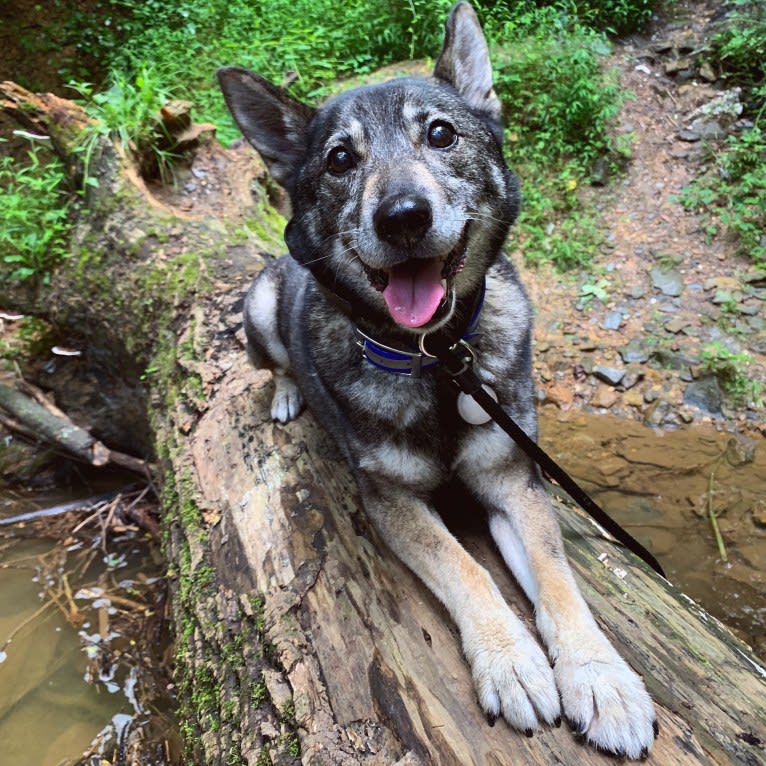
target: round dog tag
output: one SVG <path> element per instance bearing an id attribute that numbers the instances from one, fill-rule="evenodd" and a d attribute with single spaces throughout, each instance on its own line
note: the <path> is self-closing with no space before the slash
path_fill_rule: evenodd
<path id="1" fill-rule="evenodd" d="M 460 415 L 467 423 L 475 425 L 485 424 L 491 420 L 491 416 L 477 403 L 473 397 L 468 395 L 461 391 L 457 399 L 457 408 Z M 497 394 L 487 385 L 483 383 L 482 387 L 484 391 L 497 401 Z"/>

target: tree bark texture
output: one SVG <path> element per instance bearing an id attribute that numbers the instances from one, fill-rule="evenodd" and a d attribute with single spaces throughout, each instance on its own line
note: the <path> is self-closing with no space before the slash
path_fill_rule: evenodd
<path id="1" fill-rule="evenodd" d="M 240 301 L 253 275 L 279 248 L 262 167 L 246 148 L 225 149 L 207 139 L 187 162 L 217 169 L 207 210 L 144 183 L 123 153 L 105 145 L 98 157 L 99 190 L 92 190 L 75 234 L 72 258 L 54 275 L 50 287 L 23 295 L 24 309 L 37 311 L 79 335 L 102 370 L 119 373 L 144 402 L 154 439 L 158 482 L 162 485 L 164 542 L 175 617 L 180 716 L 190 764 L 340 764 L 409 765 L 607 764 L 613 760 L 581 745 L 566 728 L 544 730 L 530 739 L 499 722 L 491 728 L 479 709 L 455 629 L 441 605 L 387 549 L 366 520 L 349 473 L 329 439 L 308 413 L 284 427 L 270 422 L 271 375 L 248 367 L 238 330 Z M 579 583 L 602 628 L 645 681 L 656 702 L 661 730 L 649 762 L 659 764 L 761 764 L 766 758 L 766 673 L 747 648 L 717 621 L 609 539 L 581 512 L 557 501 L 567 549 Z M 457 493 L 449 498 L 449 523 L 472 554 L 490 570 L 509 601 L 534 631 L 531 609 L 500 560 L 486 532 L 482 510 Z M 22 93 L 6 83 L 0 89 L 6 111 L 34 122 L 35 129 L 51 133 L 63 156 L 72 158 L 72 126 L 87 123 L 74 105 Z"/>

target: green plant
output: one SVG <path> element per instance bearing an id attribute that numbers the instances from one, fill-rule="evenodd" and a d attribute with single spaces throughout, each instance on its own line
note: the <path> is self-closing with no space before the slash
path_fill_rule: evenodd
<path id="1" fill-rule="evenodd" d="M 3 261 L 10 266 L 10 278 L 19 281 L 37 279 L 47 282 L 51 271 L 67 254 L 71 224 L 69 216 L 70 200 L 65 186 L 67 178 L 63 164 L 57 157 L 38 145 L 32 145 L 25 161 L 9 156 L 0 158 L 0 243 Z"/>
<path id="2" fill-rule="evenodd" d="M 727 79 L 740 84 L 750 91 L 755 90 L 766 78 L 766 5 L 760 0 L 734 0 L 727 4 L 731 11 L 723 26 L 711 39 L 711 51 L 713 60 L 721 70 L 725 72 Z"/>
<path id="3" fill-rule="evenodd" d="M 163 147 L 163 139 L 170 140 L 164 132 L 163 123 L 158 117 L 161 107 L 172 98 L 172 90 L 164 85 L 161 77 L 153 65 L 141 63 L 132 77 L 116 69 L 110 74 L 106 91 L 96 92 L 89 83 L 75 83 L 71 85 L 83 99 L 87 113 L 93 118 L 93 122 L 84 130 L 80 149 L 84 156 L 83 160 L 85 183 L 97 183 L 89 174 L 92 157 L 102 140 L 107 138 L 119 141 L 126 151 L 130 152 L 139 165 L 145 167 L 147 163 L 155 164 L 161 178 L 167 182 L 172 175 L 173 152 Z"/>
<path id="4" fill-rule="evenodd" d="M 580 303 L 585 306 L 589 305 L 591 301 L 595 298 L 601 302 L 606 303 L 609 294 L 607 290 L 609 283 L 606 279 L 601 279 L 596 282 L 586 282 L 581 285 L 579 293 L 580 297 Z"/>
<path id="5" fill-rule="evenodd" d="M 700 358 L 703 369 L 715 374 L 721 387 L 732 399 L 735 403 L 760 405 L 763 396 L 764 388 L 763 382 L 752 377 L 750 373 L 752 358 L 747 352 L 733 352 L 719 342 L 710 343 L 701 351 Z"/>
<path id="6" fill-rule="evenodd" d="M 717 154 L 714 167 L 683 190 L 680 199 L 684 206 L 701 214 L 706 222 L 706 230 L 710 236 L 715 236 L 723 229 L 736 236 L 739 243 L 739 250 L 758 265 L 766 267 L 766 172 L 766 131 L 756 122 L 753 128 L 727 139 L 723 150 Z"/>
<path id="7" fill-rule="evenodd" d="M 495 87 L 504 104 L 504 116 L 510 138 L 509 151 L 512 158 L 524 159 L 530 156 L 551 159 L 576 157 L 583 167 L 597 158 L 614 150 L 611 127 L 621 102 L 621 94 L 614 77 L 604 77 L 602 70 L 603 57 L 611 50 L 603 35 L 578 23 L 577 19 L 555 7 L 537 8 L 520 15 L 499 3 L 486 20 L 487 30 L 494 42 Z"/>

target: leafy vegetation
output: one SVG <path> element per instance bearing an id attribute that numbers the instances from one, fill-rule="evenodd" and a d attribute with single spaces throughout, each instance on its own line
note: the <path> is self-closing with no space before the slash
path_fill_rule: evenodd
<path id="1" fill-rule="evenodd" d="M 122 146 L 132 153 L 140 166 L 150 160 L 162 179 L 167 182 L 172 176 L 173 153 L 163 149 L 158 139 L 162 137 L 163 123 L 158 118 L 159 109 L 173 96 L 171 89 L 164 85 L 155 68 L 149 64 L 142 64 L 133 76 L 119 70 L 114 70 L 109 74 L 107 90 L 95 92 L 92 85 L 88 83 L 72 84 L 84 100 L 86 111 L 94 120 L 83 133 L 83 140 L 80 148 L 84 155 L 83 161 L 85 182 L 95 183 L 88 173 L 92 156 L 102 138 L 118 139 Z"/>
<path id="2" fill-rule="evenodd" d="M 717 151 L 712 159 L 710 169 L 685 190 L 682 199 L 683 205 L 701 212 L 708 221 L 707 229 L 712 237 L 724 230 L 738 237 L 741 252 L 766 269 L 766 131 L 766 3 L 736 0 L 732 4 L 732 16 L 711 42 L 714 58 L 730 83 L 742 87 L 746 114 L 752 118 L 752 128 L 728 137 L 722 151 Z"/>
<path id="3" fill-rule="evenodd" d="M 716 376 L 722 389 L 736 404 L 753 404 L 757 406 L 762 406 L 764 389 L 762 382 L 752 377 L 749 370 L 753 358 L 746 352 L 733 352 L 719 342 L 713 342 L 703 349 L 700 356 L 703 369 L 707 370 Z"/>
<path id="4" fill-rule="evenodd" d="M 115 137 L 138 156 L 151 152 L 163 176 L 168 177 L 173 157 L 157 149 L 155 114 L 162 100 L 170 96 L 194 101 L 196 118 L 218 124 L 218 136 L 225 142 L 239 136 L 215 84 L 214 71 L 221 65 L 235 63 L 256 70 L 304 100 L 318 101 L 338 78 L 363 74 L 398 60 L 435 56 L 441 44 L 444 20 L 454 0 L 353 0 L 341 4 L 318 0 L 91 0 L 86 6 L 73 0 L 55 0 L 61 18 L 49 31 L 50 40 L 35 43 L 41 50 L 55 48 L 50 41 L 65 41 L 73 53 L 64 61 L 62 74 L 72 80 L 96 123 L 83 148 L 86 167 L 101 136 Z M 564 268 L 587 263 L 600 241 L 596 222 L 580 201 L 577 191 L 589 179 L 592 163 L 600 158 L 613 163 L 620 159 L 620 148 L 613 141 L 611 127 L 622 97 L 612 76 L 603 73 L 603 55 L 609 52 L 608 34 L 638 28 L 651 16 L 651 0 L 517 0 L 478 0 L 476 4 L 491 44 L 498 91 L 506 107 L 508 160 L 523 179 L 524 207 L 517 231 L 527 258 L 537 261 L 549 260 Z M 92 68 L 95 61 L 108 73 L 103 87 L 75 83 L 89 78 L 81 62 Z"/>
<path id="5" fill-rule="evenodd" d="M 69 200 L 65 186 L 66 177 L 63 165 L 55 155 L 34 144 L 28 153 L 26 162 L 10 156 L 0 157 L 0 221 L 0 246 L 3 261 L 8 265 L 10 279 L 22 281 L 32 279 L 47 280 L 51 269 L 67 255 L 70 229 L 69 212 Z"/>

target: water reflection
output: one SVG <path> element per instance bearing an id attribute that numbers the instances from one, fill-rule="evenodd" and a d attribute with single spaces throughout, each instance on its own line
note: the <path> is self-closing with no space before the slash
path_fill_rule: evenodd
<path id="1" fill-rule="evenodd" d="M 540 411 L 541 443 L 611 515 L 657 556 L 672 582 L 731 627 L 763 657 L 766 653 L 766 443 L 715 431 L 712 427 L 695 426 L 675 431 L 655 431 L 631 420 L 579 413 L 568 415 L 548 406 Z M 728 560 L 722 561 L 709 516 L 711 506 L 720 528 Z"/>
<path id="2" fill-rule="evenodd" d="M 124 635 L 130 623 L 144 619 L 153 606 L 149 591 L 161 571 L 144 539 L 144 531 L 109 510 L 95 510 L 0 528 L 0 736 L 4 762 L 40 766 L 59 766 L 76 763 L 101 731 L 112 728 L 111 740 L 141 711 L 134 692 L 137 681 L 137 670 L 130 651 L 131 637 Z M 72 496 L 52 495 L 23 496 L 0 493 L 0 518 L 6 518 L 71 500 Z"/>

